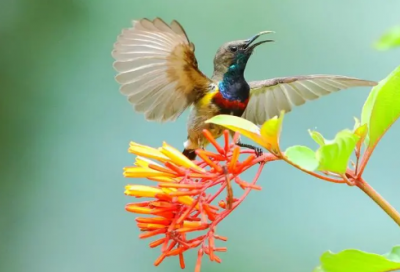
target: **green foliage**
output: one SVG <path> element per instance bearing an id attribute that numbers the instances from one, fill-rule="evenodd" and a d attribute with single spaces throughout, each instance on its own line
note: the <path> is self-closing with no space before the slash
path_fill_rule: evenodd
<path id="1" fill-rule="evenodd" d="M 301 168 L 310 171 L 318 170 L 323 171 L 327 171 L 340 174 L 344 174 L 346 171 L 349 159 L 360 137 L 350 130 L 343 130 L 338 133 L 333 140 L 328 140 L 324 139 L 323 135 L 316 131 L 309 131 L 311 136 L 319 146 L 316 152 L 305 146 L 293 146 L 287 149 L 285 153 L 287 159 Z"/>
<path id="2" fill-rule="evenodd" d="M 221 114 L 213 117 L 206 121 L 206 123 L 212 123 L 231 128 L 238 130 L 238 131 L 243 130 L 258 134 L 260 134 L 260 128 L 253 123 L 243 118 L 238 117 L 230 115 Z"/>
<path id="3" fill-rule="evenodd" d="M 375 44 L 375 48 L 379 50 L 386 50 L 394 48 L 400 46 L 400 25 L 391 28 L 383 34 Z"/>
<path id="4" fill-rule="evenodd" d="M 314 140 L 317 144 L 321 146 L 325 144 L 325 140 L 322 135 L 318 132 L 317 131 L 313 131 L 309 130 L 309 133 L 310 135 Z"/>
<path id="5" fill-rule="evenodd" d="M 328 171 L 340 174 L 344 174 L 346 171 L 350 157 L 354 149 L 359 138 L 356 134 L 349 130 L 343 130 L 337 133 L 333 141 L 324 140 L 324 144 L 320 146 L 316 153 L 316 157 L 319 162 L 318 170 L 324 171 Z"/>
<path id="6" fill-rule="evenodd" d="M 247 120 L 242 118 L 230 115 L 218 115 L 213 117 L 206 121 L 206 123 L 210 123 L 222 126 L 233 131 L 238 132 L 244 136 L 249 138 L 260 145 L 264 147 L 264 142 L 260 132 L 260 128 L 258 126 Z"/>
<path id="7" fill-rule="evenodd" d="M 297 145 L 299 146 L 294 146 L 290 147 L 285 151 L 285 155 L 289 161 L 290 161 L 295 164 L 299 167 L 308 171 L 313 171 L 317 169 L 319 165 L 319 161 L 316 159 L 315 152 L 309 148 L 304 146 L 301 146 Z"/>
<path id="8" fill-rule="evenodd" d="M 251 122 L 245 119 L 238 117 L 230 115 L 218 115 L 206 121 L 206 123 L 211 123 L 219 125 L 229 129 L 233 131 L 241 133 L 244 136 L 249 138 L 255 142 L 262 146 L 272 153 L 277 154 L 280 152 L 279 145 L 279 139 L 282 126 L 283 116 L 284 118 L 284 112 L 282 111 L 280 116 L 272 118 L 267 121 L 262 125 L 261 129 L 257 126 Z"/>
<path id="9" fill-rule="evenodd" d="M 388 77 L 380 81 L 378 85 L 374 87 L 367 99 L 362 109 L 361 124 L 367 124 L 368 128 L 368 132 L 365 143 L 368 148 L 373 149 L 380 139 L 400 115 L 400 66 L 392 72 Z"/>
<path id="10" fill-rule="evenodd" d="M 275 117 L 268 120 L 262 125 L 261 130 L 261 136 L 263 137 L 264 141 L 264 145 L 263 145 L 266 149 L 275 154 L 280 154 L 279 140 L 282 128 L 282 124 L 284 115 L 284 112 L 282 111 L 279 117 Z"/>
<path id="11" fill-rule="evenodd" d="M 320 259 L 321 264 L 312 271 L 315 272 L 386 272 L 400 269 L 400 246 L 395 246 L 389 253 L 382 255 L 371 253 L 369 253 L 354 249 L 348 249 L 335 254 L 329 251 L 323 254 Z"/>

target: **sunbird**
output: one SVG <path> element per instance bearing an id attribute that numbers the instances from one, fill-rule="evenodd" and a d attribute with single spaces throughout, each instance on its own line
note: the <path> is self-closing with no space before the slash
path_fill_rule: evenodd
<path id="1" fill-rule="evenodd" d="M 283 110 L 288 113 L 294 107 L 328 94 L 351 87 L 368 86 L 375 86 L 377 82 L 336 75 L 311 75 L 274 78 L 260 81 L 247 82 L 244 73 L 247 63 L 255 48 L 262 44 L 273 42 L 273 40 L 263 40 L 256 42 L 260 36 L 274 32 L 270 31 L 260 32 L 248 39 L 231 41 L 220 46 L 214 58 L 214 71 L 211 77 L 207 77 L 199 69 L 195 54 L 195 46 L 189 39 L 183 27 L 175 20 L 168 24 L 158 17 L 153 20 L 145 19 L 133 20 L 133 27 L 122 30 L 113 48 L 112 55 L 115 60 L 114 67 L 117 72 L 116 80 L 120 85 L 120 92 L 126 96 L 136 111 L 144 114 L 147 120 L 163 122 L 176 120 L 187 108 L 192 107 L 187 124 L 187 139 L 184 143 L 183 154 L 191 160 L 196 158 L 195 149 L 203 148 L 209 143 L 202 132 L 206 128 L 216 139 L 223 134 L 224 127 L 204 122 L 218 114 L 228 114 L 244 118 L 258 125 L 279 114 Z M 259 152 L 258 148 L 245 144 L 238 140 L 237 145 L 252 148 Z"/>

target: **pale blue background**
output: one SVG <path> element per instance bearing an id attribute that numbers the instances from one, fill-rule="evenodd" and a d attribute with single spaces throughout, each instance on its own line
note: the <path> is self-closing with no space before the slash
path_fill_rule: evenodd
<path id="1" fill-rule="evenodd" d="M 185 138 L 185 122 L 187 113 L 174 123 L 160 124 L 146 122 L 142 116 L 135 113 L 118 91 L 110 53 L 117 35 L 136 18 L 160 16 L 168 21 L 175 19 L 180 21 L 195 44 L 200 67 L 209 76 L 212 72 L 212 59 L 219 45 L 225 41 L 246 38 L 262 30 L 274 30 L 275 43 L 260 47 L 249 62 L 246 77 L 250 80 L 297 74 L 328 73 L 380 80 L 400 64 L 400 51 L 376 52 L 371 45 L 387 28 L 399 22 L 400 1 L 369 0 L 215 1 L 100 0 L 92 1 L 1 0 L 0 5 L 0 120 L 1 124 L 0 177 L 0 272 L 88 272 L 179 271 L 178 259 L 167 259 L 158 269 L 152 266 L 160 251 L 148 248 L 148 241 L 139 240 L 133 214 L 126 213 L 123 206 L 132 200 L 123 195 L 124 185 L 133 181 L 122 178 L 122 168 L 133 163 L 133 156 L 126 154 L 129 140 L 158 147 L 164 140 L 180 149 Z M 202 271 L 248 271 L 301 272 L 311 271 L 318 263 L 319 256 L 326 250 L 338 251 L 350 247 L 385 254 L 394 244 L 400 244 L 400 228 L 366 196 L 356 188 L 325 183 L 297 171 L 280 162 L 267 165 L 261 180 L 263 191 L 251 193 L 244 204 L 220 225 L 218 232 L 229 237 L 227 253 L 220 254 L 223 264 L 211 263 L 205 258 Z M 331 139 L 337 130 L 353 127 L 353 116 L 358 116 L 370 89 L 360 88 L 341 92 L 306 105 L 286 116 L 281 145 L 305 144 L 315 147 L 306 130 L 316 128 Z M 397 123 L 378 147 L 364 177 L 399 210 L 400 206 L 399 150 L 400 127 Z M 193 251 L 187 258 L 187 271 L 193 271 L 195 256 Z"/>

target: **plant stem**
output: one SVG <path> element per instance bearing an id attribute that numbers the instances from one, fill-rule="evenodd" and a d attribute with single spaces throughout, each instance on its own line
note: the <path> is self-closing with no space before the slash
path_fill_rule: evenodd
<path id="1" fill-rule="evenodd" d="M 302 168 L 296 164 L 292 162 L 285 157 L 283 153 L 282 154 L 280 158 L 289 164 L 298 169 L 301 171 L 318 178 L 329 182 L 338 183 L 345 183 L 345 180 L 343 179 L 337 179 L 326 176 L 321 175 L 312 171 L 308 171 L 308 170 Z"/>
<path id="2" fill-rule="evenodd" d="M 356 174 L 356 178 L 361 178 L 361 177 L 366 166 L 368 162 L 370 157 L 372 154 L 373 149 L 371 149 L 367 148 L 367 149 L 362 157 L 361 162 L 357 170 Z"/>
<path id="3" fill-rule="evenodd" d="M 399 212 L 394 209 L 382 196 L 369 185 L 366 181 L 361 178 L 360 178 L 358 182 L 357 181 L 357 186 L 365 193 L 389 215 L 400 227 L 400 216 Z"/>

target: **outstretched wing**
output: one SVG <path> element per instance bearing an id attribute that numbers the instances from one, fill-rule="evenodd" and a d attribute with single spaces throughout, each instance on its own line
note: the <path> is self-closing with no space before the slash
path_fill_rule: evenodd
<path id="1" fill-rule="evenodd" d="M 127 96 L 130 103 L 134 105 L 136 111 L 144 113 L 148 120 L 163 121 L 173 121 L 190 105 L 203 96 L 206 91 L 210 81 L 204 74 L 199 71 L 194 52 L 194 46 L 189 40 L 182 26 L 176 21 L 172 21 L 170 25 L 166 24 L 163 20 L 157 18 L 152 21 L 145 19 L 133 21 L 133 28 L 124 29 L 117 39 L 112 54 L 115 59 L 114 67 L 118 73 L 116 77 L 117 82 L 121 84 L 120 92 Z"/>
<path id="2" fill-rule="evenodd" d="M 255 81 L 249 83 L 251 89 L 249 102 L 243 115 L 244 118 L 256 124 L 262 124 L 267 120 L 280 114 L 281 109 L 288 113 L 295 106 L 302 105 L 307 101 L 316 99 L 322 96 L 341 90 L 353 87 L 370 86 L 376 86 L 376 82 L 358 79 L 349 77 L 333 75 L 311 75 L 307 76 L 301 76 L 278 78 L 270 79 L 262 81 Z"/>

